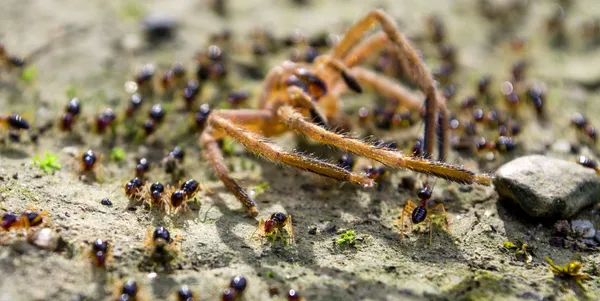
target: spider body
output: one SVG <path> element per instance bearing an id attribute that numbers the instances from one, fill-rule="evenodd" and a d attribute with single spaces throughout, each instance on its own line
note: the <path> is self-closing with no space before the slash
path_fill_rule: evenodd
<path id="1" fill-rule="evenodd" d="M 391 18 L 381 10 L 373 10 L 353 25 L 329 54 L 317 56 L 311 64 L 286 61 L 269 72 L 263 82 L 257 109 L 223 110 L 203 110 L 195 116 L 197 123 L 203 127 L 200 142 L 203 148 L 203 154 L 225 186 L 245 205 L 249 215 L 255 216 L 259 213 L 255 202 L 244 189 L 231 178 L 217 141 L 225 136 L 231 137 L 253 152 L 265 158 L 336 180 L 350 182 L 366 187 L 374 187 L 374 180 L 363 174 L 356 173 L 334 164 L 322 161 L 294 152 L 286 152 L 266 138 L 280 135 L 288 131 L 294 131 L 318 142 L 334 146 L 348 152 L 377 161 L 392 168 L 405 168 L 465 184 L 476 184 L 490 185 L 491 179 L 489 175 L 479 175 L 457 166 L 403 154 L 395 150 L 382 147 L 327 130 L 329 124 L 337 125 L 343 119 L 341 94 L 349 89 L 358 93 L 362 92 L 361 86 L 366 86 L 412 110 L 420 110 L 425 103 L 426 135 L 424 142 L 425 158 L 432 157 L 435 137 L 439 131 L 440 157 L 445 159 L 448 145 L 446 141 L 449 124 L 449 114 L 441 94 L 436 90 L 433 78 L 405 37 L 399 32 Z M 425 95 L 425 100 L 421 100 L 389 78 L 358 66 L 371 54 L 391 44 L 406 72 Z M 361 41 L 362 36 L 378 23 L 383 31 Z M 434 127 L 440 114 L 440 130 Z"/>

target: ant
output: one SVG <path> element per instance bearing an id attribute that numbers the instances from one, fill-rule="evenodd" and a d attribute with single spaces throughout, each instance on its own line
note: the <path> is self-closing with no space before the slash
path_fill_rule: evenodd
<path id="1" fill-rule="evenodd" d="M 112 300 L 117 301 L 139 301 L 148 300 L 146 292 L 144 290 L 139 288 L 136 281 L 130 279 L 123 284 L 119 283 L 115 286 L 115 290 L 114 291 Z"/>
<path id="2" fill-rule="evenodd" d="M 426 219 L 428 220 L 430 233 L 430 246 L 432 243 L 432 211 L 441 211 L 441 215 L 443 219 L 446 230 L 449 231 L 446 212 L 442 203 L 438 204 L 431 208 L 428 208 L 428 202 L 432 195 L 432 189 L 425 183 L 422 187 L 422 189 L 416 194 L 421 201 L 419 205 L 415 204 L 410 200 L 408 200 L 407 204 L 404 206 L 400 220 L 401 230 L 401 236 L 404 236 L 404 217 L 409 215 L 410 220 L 413 224 L 417 224 L 422 222 Z"/>
<path id="3" fill-rule="evenodd" d="M 183 91 L 183 98 L 185 102 L 187 110 L 190 111 L 196 99 L 200 93 L 201 92 L 201 88 L 200 83 L 196 80 L 192 79 L 187 82 L 186 86 Z"/>
<path id="4" fill-rule="evenodd" d="M 147 199 L 146 203 L 151 207 L 157 205 L 167 210 L 169 207 L 169 198 L 167 190 L 164 185 L 158 182 L 150 184 L 150 185 L 144 194 L 147 194 Z"/>
<path id="5" fill-rule="evenodd" d="M 182 211 L 186 212 L 190 209 L 187 203 L 188 198 L 187 197 L 188 193 L 185 191 L 181 189 L 177 190 L 173 190 L 170 194 L 170 204 L 173 211 L 177 211 L 181 208 Z"/>
<path id="6" fill-rule="evenodd" d="M 102 134 L 106 131 L 107 128 L 112 127 L 114 121 L 115 121 L 116 117 L 115 113 L 111 110 L 113 109 L 107 108 L 102 114 L 97 117 L 96 122 L 96 127 L 95 129 L 97 133 Z"/>
<path id="7" fill-rule="evenodd" d="M 101 167 L 101 163 L 103 158 L 102 154 L 98 155 L 90 149 L 77 157 L 80 167 L 80 174 L 84 174 L 89 173 L 93 174 L 95 177 L 95 171 Z"/>
<path id="8" fill-rule="evenodd" d="M 197 111 L 194 115 L 194 119 L 196 124 L 197 129 L 204 129 L 207 120 L 211 111 L 210 105 L 206 104 L 202 104 L 199 108 L 198 113 Z"/>
<path id="9" fill-rule="evenodd" d="M 280 233 L 280 232 L 284 227 L 289 237 L 288 243 L 294 243 L 294 234 L 292 226 L 292 216 L 279 212 L 272 214 L 267 220 L 261 219 L 257 227 L 252 236 L 258 231 L 259 237 L 268 237 L 273 239 L 273 242 Z"/>
<path id="10" fill-rule="evenodd" d="M 571 124 L 581 132 L 585 134 L 586 136 L 590 138 L 591 141 L 595 143 L 597 139 L 597 133 L 594 126 L 589 123 L 587 118 L 585 117 L 580 113 L 575 113 L 574 117 L 571 120 Z"/>
<path id="11" fill-rule="evenodd" d="M 364 175 L 349 171 L 336 165 L 294 152 L 287 152 L 267 139 L 292 131 L 321 143 L 377 161 L 392 168 L 404 168 L 464 184 L 474 184 L 491 185 L 491 177 L 486 174 L 477 174 L 461 167 L 428 159 L 434 151 L 435 140 L 439 142 L 440 158 L 447 158 L 448 144 L 448 122 L 440 122 L 440 129 L 436 128 L 436 118 L 441 115 L 442 121 L 450 119 L 445 100 L 438 91 L 433 77 L 406 38 L 398 29 L 392 18 L 379 9 L 371 11 L 353 25 L 328 54 L 319 55 L 310 63 L 296 63 L 288 60 L 270 70 L 263 81 L 264 90 L 260 94 L 257 109 L 213 110 L 207 113 L 200 139 L 204 158 L 210 163 L 218 177 L 246 208 L 250 216 L 258 216 L 256 202 L 230 175 L 217 141 L 227 135 L 254 153 L 267 159 L 330 178 L 372 188 L 376 182 Z M 369 143 L 330 131 L 328 120 L 339 120 L 342 109 L 341 94 L 349 90 L 358 93 L 362 93 L 362 84 L 369 87 L 391 99 L 396 99 L 400 105 L 411 110 L 420 110 L 425 102 L 427 124 L 431 125 L 426 128 L 425 158 L 406 155 L 396 150 L 377 147 Z M 388 45 L 399 60 L 406 74 L 425 95 L 425 101 L 408 92 L 397 83 L 376 72 L 357 66 Z M 216 72 L 220 75 L 227 72 L 223 68 L 214 68 L 223 61 L 223 53 L 213 45 L 212 50 L 199 57 L 201 75 L 206 79 Z M 381 25 L 382 31 L 362 40 L 365 34 L 369 33 L 375 24 Z"/>
<path id="12" fill-rule="evenodd" d="M 383 181 L 386 179 L 389 174 L 389 172 L 387 168 L 383 166 L 378 167 L 374 167 L 370 166 L 366 168 L 364 168 L 365 173 L 369 179 L 370 179 L 374 180 L 377 185 L 377 189 L 378 191 L 382 191 L 384 184 L 383 186 Z"/>
<path id="13" fill-rule="evenodd" d="M 112 259 L 111 252 L 111 248 L 110 244 L 106 241 L 101 239 L 96 239 L 93 243 L 90 249 L 89 254 L 90 258 L 92 258 L 95 265 L 99 267 L 105 267 L 107 262 L 108 262 Z"/>
<path id="14" fill-rule="evenodd" d="M 70 132 L 73 128 L 73 126 L 81 112 L 81 104 L 79 98 L 72 98 L 65 107 L 65 111 L 59 120 L 59 125 L 61 130 Z"/>
<path id="15" fill-rule="evenodd" d="M 287 300 L 290 301 L 302 301 L 305 299 L 303 298 L 302 298 L 296 290 L 292 289 L 291 288 L 288 292 L 287 296 Z"/>
<path id="16" fill-rule="evenodd" d="M 596 171 L 596 173 L 600 174 L 600 169 L 597 161 L 592 159 L 585 156 L 580 156 L 576 162 L 585 167 L 590 168 Z"/>
<path id="17" fill-rule="evenodd" d="M 4 46 L 1 42 L 0 44 L 0 67 L 1 65 L 5 65 L 11 68 L 22 68 L 26 63 L 24 58 L 16 56 L 8 55 Z"/>
<path id="18" fill-rule="evenodd" d="M 186 199 L 191 199 L 195 197 L 196 193 L 200 190 L 200 186 L 199 182 L 193 179 L 188 179 L 188 180 L 181 184 L 180 186 L 180 190 L 184 191 L 186 195 Z"/>
<path id="19" fill-rule="evenodd" d="M 125 193 L 128 198 L 134 200 L 139 200 L 143 198 L 143 188 L 144 184 L 140 178 L 136 177 L 124 185 L 124 187 Z"/>
<path id="20" fill-rule="evenodd" d="M 13 130 L 28 130 L 30 129 L 30 125 L 28 121 L 24 118 L 21 116 L 17 114 L 10 114 L 9 116 L 5 117 L 0 116 L 0 125 L 8 129 Z"/>
<path id="21" fill-rule="evenodd" d="M 150 257 L 150 260 L 154 263 L 158 263 L 163 265 L 167 265 L 177 258 L 179 253 L 179 249 L 176 245 L 177 242 L 182 239 L 179 235 L 172 239 L 170 233 L 167 228 L 161 226 L 156 228 L 153 232 L 147 230 L 145 245 L 146 250 Z"/>
<path id="22" fill-rule="evenodd" d="M 12 229 L 25 229 L 27 230 L 33 227 L 42 226 L 52 223 L 49 218 L 49 213 L 46 211 L 39 211 L 29 205 L 20 215 L 17 215 L 13 212 L 6 212 L 2 217 L 0 223 L 0 227 L 5 231 L 9 231 Z"/>
<path id="23" fill-rule="evenodd" d="M 191 290 L 187 285 L 184 285 L 178 290 L 177 295 L 177 300 L 180 301 L 194 301 L 195 299 L 194 294 Z"/>
<path id="24" fill-rule="evenodd" d="M 348 171 L 352 171 L 354 167 L 355 163 L 354 159 L 351 155 L 347 154 L 346 154 L 342 156 L 338 162 L 338 166 Z"/>
<path id="25" fill-rule="evenodd" d="M 150 169 L 150 164 L 146 158 L 140 158 L 136 166 L 135 172 L 137 177 L 143 178 L 145 175 Z"/>
<path id="26" fill-rule="evenodd" d="M 176 86 L 180 86 L 182 81 L 185 76 L 185 69 L 183 65 L 179 62 L 175 62 L 165 73 L 161 79 L 161 85 L 163 89 L 167 90 L 172 88 Z"/>
<path id="27" fill-rule="evenodd" d="M 143 98 L 140 93 L 136 93 L 132 94 L 129 100 L 129 104 L 127 108 L 125 113 L 127 117 L 131 117 L 139 110 L 143 103 Z"/>
<path id="28" fill-rule="evenodd" d="M 228 301 L 239 300 L 243 294 L 245 290 L 247 285 L 247 281 L 245 277 L 241 275 L 233 277 L 230 283 L 229 287 L 224 290 L 221 297 L 221 301 Z"/>
<path id="29" fill-rule="evenodd" d="M 20 132 L 24 130 L 29 130 L 30 126 L 29 122 L 21 116 L 17 114 L 11 114 L 6 117 L 0 116 L 0 127 L 3 127 L 8 130 L 9 137 L 13 140 L 18 141 L 20 136 Z M 33 139 L 30 132 L 30 137 Z"/>
<path id="30" fill-rule="evenodd" d="M 175 146 L 174 149 L 165 156 L 162 161 L 162 165 L 164 166 L 166 173 L 171 174 L 175 176 L 181 176 L 182 171 L 181 171 L 185 154 L 184 149 L 178 146 Z"/>

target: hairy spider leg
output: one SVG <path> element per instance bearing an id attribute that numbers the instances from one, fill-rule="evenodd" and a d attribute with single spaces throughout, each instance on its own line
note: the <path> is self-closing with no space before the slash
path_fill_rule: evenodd
<path id="1" fill-rule="evenodd" d="M 282 122 L 295 131 L 321 143 L 328 144 L 347 151 L 352 152 L 360 156 L 372 159 L 392 167 L 409 169 L 418 172 L 432 175 L 463 184 L 474 184 L 491 185 L 491 179 L 489 175 L 478 175 L 461 167 L 415 157 L 406 156 L 397 151 L 377 147 L 359 140 L 329 131 L 319 126 L 309 122 L 303 116 L 290 106 L 283 106 L 278 109 L 278 114 Z"/>

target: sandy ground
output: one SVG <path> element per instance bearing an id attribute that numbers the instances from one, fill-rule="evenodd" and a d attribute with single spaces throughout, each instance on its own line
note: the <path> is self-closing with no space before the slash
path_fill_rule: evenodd
<path id="1" fill-rule="evenodd" d="M 127 161 L 120 165 L 105 159 L 102 183 L 80 181 L 75 172 L 76 165 L 63 149 L 96 150 L 108 157 L 113 143 L 99 137 L 83 134 L 67 135 L 54 130 L 41 137 L 38 147 L 28 143 L 0 146 L 0 205 L 7 210 L 19 211 L 30 205 L 49 211 L 56 230 L 68 244 L 58 252 L 41 251 L 21 242 L 0 246 L 0 300 L 107 300 L 116 281 L 133 277 L 157 300 L 169 299 L 185 283 L 197 292 L 200 300 L 216 300 L 233 275 L 242 274 L 249 278 L 245 300 L 283 300 L 288 289 L 295 288 L 308 300 L 428 300 L 571 299 L 600 297 L 597 279 L 586 282 L 587 294 L 554 277 L 543 258 L 548 255 L 561 265 L 576 257 L 584 263 L 584 272 L 600 262 L 597 251 L 580 252 L 549 246 L 553 223 L 534 220 L 499 202 L 492 188 L 476 187 L 465 193 L 456 185 L 437 181 L 435 197 L 454 196 L 444 204 L 449 214 L 450 232 L 435 228 L 431 247 L 427 230 L 415 231 L 401 240 L 396 222 L 405 201 L 416 196 L 396 189 L 401 177 L 414 173 L 395 170 L 381 192 L 333 183 L 258 159 L 236 146 L 236 155 L 226 159 L 244 188 L 268 182 L 269 186 L 257 199 L 262 218 L 281 210 L 293 216 L 296 245 L 268 244 L 250 238 L 258 222 L 246 216 L 238 201 L 213 177 L 201 156 L 196 136 L 162 128 L 159 137 L 138 145 L 119 139 L 115 144 L 127 150 Z M 464 86 L 473 86 L 482 73 L 505 79 L 514 58 L 505 48 L 490 48 L 491 35 L 501 29 L 479 15 L 475 1 L 317 1 L 307 8 L 298 8 L 284 0 L 235 1 L 227 19 L 216 16 L 205 1 L 140 1 L 6 0 L 0 2 L 0 39 L 11 53 L 25 55 L 56 39 L 31 59 L 39 74 L 31 84 L 20 81 L 15 73 L 0 73 L 0 112 L 21 112 L 39 124 L 56 117 L 66 101 L 65 89 L 73 85 L 84 103 L 84 115 L 91 117 L 108 106 L 123 108 L 123 85 L 144 62 L 165 66 L 178 59 L 190 66 L 192 54 L 205 45 L 208 35 L 225 27 L 233 29 L 234 36 L 244 39 L 254 25 L 270 27 L 277 36 L 297 29 L 310 34 L 325 30 L 339 32 L 370 9 L 379 6 L 401 21 L 399 26 L 410 36 L 418 36 L 423 30 L 426 15 L 441 15 L 448 26 L 449 40 L 457 44 Z M 600 8 L 592 1 L 574 1 L 566 27 L 575 42 L 566 54 L 548 49 L 543 20 L 555 10 L 555 1 L 534 1 L 526 18 L 516 24 L 516 35 L 529 39 L 527 57 L 533 62 L 529 76 L 545 81 L 549 88 L 549 113 L 553 122 L 542 132 L 535 121 L 525 127 L 521 154 L 536 152 L 557 140 L 572 140 L 573 133 L 567 130 L 570 113 L 581 110 L 592 116 L 600 111 L 598 92 L 583 90 L 576 82 L 598 80 L 600 49 L 584 50 L 579 44 L 578 23 L 593 16 L 600 17 Z M 190 215 L 167 216 L 138 207 L 132 210 L 120 187 L 133 176 L 134 158 L 145 154 L 155 163 L 178 142 L 187 147 L 186 171 L 212 191 L 199 193 L 200 206 Z M 173 234 L 182 235 L 181 258 L 171 273 L 160 273 L 153 279 L 142 262 L 145 231 L 160 225 L 168 226 Z M 142 38 L 139 17 L 127 7 L 138 5 L 141 13 L 162 12 L 172 15 L 181 23 L 174 41 L 160 47 L 132 52 L 122 48 L 123 39 Z M 81 244 L 101 237 L 113 244 L 114 260 L 105 271 L 94 270 Z M 49 176 L 33 165 L 33 156 L 48 151 L 59 153 L 63 168 Z M 534 248 L 532 262 L 527 264 L 503 248 L 504 241 L 525 241 Z M 356 247 L 341 247 L 334 244 L 342 229 L 354 229 L 361 239 Z M 336 152 L 301 141 L 302 146 L 325 156 L 339 156 Z M 148 176 L 154 180 L 169 181 L 163 171 L 155 166 Z M 473 165 L 474 160 L 452 154 L 451 161 Z M 288 150 L 294 148 L 295 141 L 288 136 L 280 140 Z M 233 86 L 255 88 L 257 83 L 238 81 Z M 600 226 L 591 209 L 581 214 Z M 490 172 L 507 157 L 493 163 L 480 168 Z M 102 206 L 99 201 L 107 196 L 113 203 L 113 207 Z M 420 130 L 416 127 L 409 130 L 413 136 Z M 550 153 L 567 158 L 564 153 Z"/>

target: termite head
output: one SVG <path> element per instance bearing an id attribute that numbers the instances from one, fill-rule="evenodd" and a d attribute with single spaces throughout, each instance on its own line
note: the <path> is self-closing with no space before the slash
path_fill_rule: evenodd
<path id="1" fill-rule="evenodd" d="M 418 198 L 422 200 L 428 200 L 430 199 L 432 195 L 432 191 L 430 187 L 428 186 L 424 186 L 417 194 Z"/>

